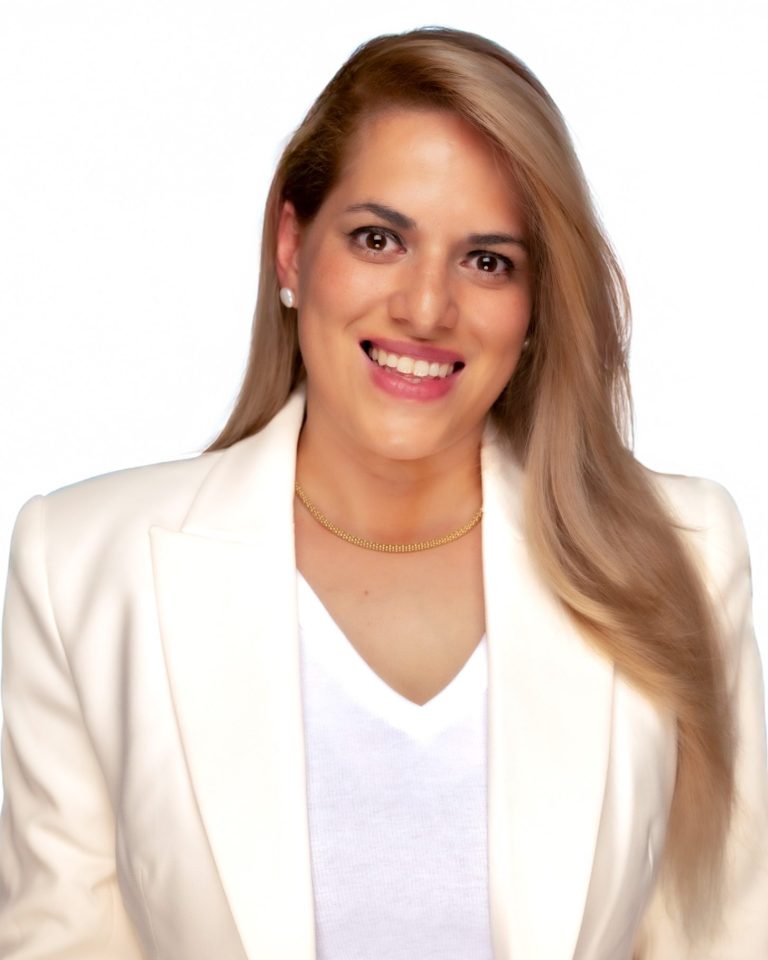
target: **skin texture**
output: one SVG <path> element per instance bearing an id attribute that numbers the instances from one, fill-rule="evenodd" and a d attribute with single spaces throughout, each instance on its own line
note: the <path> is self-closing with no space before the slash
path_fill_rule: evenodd
<path id="1" fill-rule="evenodd" d="M 308 494 L 327 516 L 348 532 L 383 542 L 408 542 L 444 534 L 466 522 L 481 503 L 479 449 L 486 415 L 515 370 L 530 319 L 531 291 L 525 244 L 526 227 L 518 192 L 486 141 L 464 120 L 444 110 L 388 110 L 366 121 L 350 146 L 341 177 L 312 222 L 301 228 L 290 203 L 283 206 L 277 242 L 278 278 L 296 294 L 300 345 L 307 373 L 307 419 L 299 441 L 297 475 Z M 377 554 L 346 544 L 326 531 L 296 505 L 297 564 L 353 645 L 387 683 L 416 702 L 425 702 L 457 673 L 484 633 L 480 528 L 450 545 L 410 556 Z M 442 396 L 412 396 L 411 382 L 392 377 L 385 390 L 360 342 L 381 340 L 404 345 L 398 352 L 444 350 L 464 364 Z M 373 204 L 396 211 L 410 222 L 406 226 L 378 210 L 349 208 Z"/>
<path id="2" fill-rule="evenodd" d="M 525 239 L 525 224 L 516 192 L 483 139 L 463 119 L 443 111 L 392 110 L 374 117 L 364 125 L 352 144 L 342 176 L 310 225 L 300 231 L 289 203 L 284 207 L 278 244 L 281 283 L 296 292 L 301 349 L 308 375 L 308 419 L 306 443 L 311 433 L 322 434 L 324 441 L 375 458 L 410 461 L 429 458 L 459 446 L 474 455 L 486 413 L 514 371 L 530 316 L 530 289 L 525 249 L 512 243 L 479 246 L 466 240 L 471 234 L 508 234 Z M 449 395 L 437 403 L 401 400 L 372 389 L 367 361 L 360 348 L 361 339 L 378 337 L 438 346 L 461 354 L 466 365 Z M 351 205 L 375 202 L 401 212 L 416 223 L 413 229 L 402 230 L 369 211 L 346 212 Z M 500 262 L 483 271 L 476 250 L 503 255 L 515 263 L 512 275 L 505 273 Z M 370 233 L 350 240 L 349 232 L 367 225 L 398 234 L 379 241 Z"/>

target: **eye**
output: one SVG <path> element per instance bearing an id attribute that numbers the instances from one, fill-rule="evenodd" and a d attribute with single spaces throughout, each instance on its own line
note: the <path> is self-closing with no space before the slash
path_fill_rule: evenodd
<path id="1" fill-rule="evenodd" d="M 404 248 L 401 239 L 393 232 L 382 228 L 367 226 L 352 230 L 348 235 L 353 246 L 361 250 L 368 255 L 375 256 L 386 253 L 395 253 Z"/>
<path id="2" fill-rule="evenodd" d="M 474 260 L 476 266 L 479 272 L 499 277 L 510 276 L 515 271 L 515 266 L 512 260 L 502 254 L 483 251 L 473 251 L 468 256 L 468 260 Z"/>

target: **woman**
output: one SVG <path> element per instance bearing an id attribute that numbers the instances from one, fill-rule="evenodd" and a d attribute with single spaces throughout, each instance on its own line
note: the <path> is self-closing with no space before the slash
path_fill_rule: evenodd
<path id="1" fill-rule="evenodd" d="M 377 38 L 357 51 L 322 93 L 282 155 L 267 204 L 259 297 L 250 363 L 236 408 L 218 440 L 199 458 L 107 475 L 29 501 L 16 522 L 6 609 L 3 760 L 6 795 L 0 841 L 0 955 L 9 958 L 175 958 L 452 957 L 603 960 L 764 957 L 768 948 L 768 794 L 760 669 L 751 622 L 748 554 L 738 512 L 724 488 L 702 479 L 652 474 L 627 449 L 626 303 L 622 278 L 596 219 L 561 116 L 538 81 L 509 53 L 480 37 L 447 29 Z"/>

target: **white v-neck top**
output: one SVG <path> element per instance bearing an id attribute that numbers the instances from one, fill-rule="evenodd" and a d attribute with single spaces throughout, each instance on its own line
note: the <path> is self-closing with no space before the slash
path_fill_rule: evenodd
<path id="1" fill-rule="evenodd" d="M 488 899 L 486 787 L 487 647 L 484 637 L 457 676 L 427 704 L 417 705 L 389 687 L 354 649 L 301 574 L 297 578 L 304 722 L 307 753 L 307 791 L 318 960 L 492 960 Z"/>

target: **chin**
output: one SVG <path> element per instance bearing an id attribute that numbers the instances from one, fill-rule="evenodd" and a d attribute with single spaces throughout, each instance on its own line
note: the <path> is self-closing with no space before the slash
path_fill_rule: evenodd
<path id="1" fill-rule="evenodd" d="M 357 441 L 360 447 L 367 449 L 372 454 L 381 458 L 401 462 L 422 460 L 442 453 L 457 443 L 467 439 L 465 431 L 450 431 L 445 424 L 438 424 L 417 416 L 414 411 L 411 415 L 399 416 L 388 422 L 386 418 L 378 418 L 372 423 L 367 423 L 357 435 Z"/>
<path id="2" fill-rule="evenodd" d="M 380 431 L 376 436 L 368 437 L 364 446 L 374 455 L 383 459 L 395 461 L 417 461 L 432 456 L 441 449 L 432 442 L 425 443 L 424 437 L 406 433 L 387 434 Z"/>
<path id="3" fill-rule="evenodd" d="M 374 412 L 360 410 L 357 417 L 347 422 L 347 438 L 363 455 L 368 454 L 390 460 L 417 460 L 432 453 L 436 448 L 434 431 L 429 429 L 420 419 L 404 416 L 389 417 L 381 410 Z"/>

